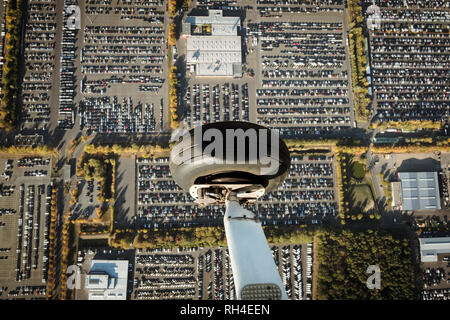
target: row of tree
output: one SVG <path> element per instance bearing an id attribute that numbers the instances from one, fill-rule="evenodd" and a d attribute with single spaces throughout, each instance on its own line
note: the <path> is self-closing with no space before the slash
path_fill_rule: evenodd
<path id="1" fill-rule="evenodd" d="M 50 156 L 57 154 L 57 150 L 54 149 L 46 145 L 41 145 L 43 146 L 29 147 L 10 146 L 8 147 L 0 147 L 0 153 L 15 155 L 25 154 L 29 155 Z"/>
<path id="2" fill-rule="evenodd" d="M 174 18 L 176 14 L 177 8 L 177 0 L 168 0 L 168 10 L 169 16 L 170 18 Z"/>
<path id="3" fill-rule="evenodd" d="M 84 153 L 91 154 L 103 154 L 107 156 L 115 155 L 120 156 L 124 154 L 132 154 L 141 156 L 145 158 L 151 158 L 158 154 L 169 151 L 168 147 L 155 144 L 143 144 L 139 145 L 134 143 L 129 146 L 125 146 L 117 144 L 110 145 L 92 144 L 87 144 L 84 148 Z"/>
<path id="4" fill-rule="evenodd" d="M 168 3 L 168 13 L 170 18 L 174 18 L 176 16 L 177 10 L 181 8 L 188 9 L 188 8 L 190 4 L 190 0 L 169 0 Z"/>
<path id="5" fill-rule="evenodd" d="M 317 240 L 318 259 L 317 296 L 318 300 L 338 300 L 349 299 L 353 300 L 384 299 L 390 300 L 407 299 L 415 299 L 417 295 L 415 280 L 411 246 L 406 236 L 402 235 L 395 236 L 391 234 L 370 230 L 358 232 L 345 230 L 324 230 L 318 233 Z M 368 266 L 376 266 L 380 268 L 380 288 L 369 289 L 366 283 L 374 284 L 369 278 L 374 272 L 367 273 Z"/>
<path id="6" fill-rule="evenodd" d="M 394 129 L 401 129 L 407 131 L 415 131 L 419 129 L 424 130 L 424 129 L 429 130 L 441 130 L 441 123 L 439 122 L 428 120 L 410 120 L 408 121 L 389 121 L 378 123 L 372 125 L 373 128 L 378 128 L 379 130 Z"/>
<path id="7" fill-rule="evenodd" d="M 434 137 L 430 143 L 430 139 L 405 139 L 404 143 L 392 145 L 393 144 L 377 144 L 370 146 L 373 153 L 389 154 L 390 153 L 411 153 L 415 152 L 420 153 L 446 152 L 450 152 L 450 139 L 446 137 Z"/>
<path id="8" fill-rule="evenodd" d="M 334 152 L 337 153 L 341 152 L 344 153 L 349 153 L 357 155 L 361 155 L 368 151 L 368 147 L 363 145 L 360 140 L 356 139 L 283 139 L 288 148 L 292 152 L 300 152 L 311 149 L 311 147 L 321 146 L 328 147 L 332 147 Z"/>
<path id="9" fill-rule="evenodd" d="M 177 68 L 176 66 L 172 66 L 170 67 L 169 78 L 169 103 L 170 121 L 170 125 L 172 129 L 176 129 L 179 127 L 177 110 L 178 108 L 178 102 L 177 89 L 178 81 L 177 72 Z"/>
<path id="10" fill-rule="evenodd" d="M 431 137 L 405 138 L 403 143 L 398 143 L 394 145 L 390 144 L 373 144 L 370 146 L 373 153 L 392 153 L 429 152 L 450 152 L 450 139 L 446 137 L 437 136 L 432 138 Z M 291 152 L 311 149 L 312 146 L 330 146 L 334 148 L 335 153 L 344 153 L 359 156 L 367 152 L 368 146 L 363 145 L 360 140 L 336 139 L 322 139 L 318 140 L 294 139 L 284 139 L 284 141 Z"/>
<path id="11" fill-rule="evenodd" d="M 62 228 L 62 239 L 61 253 L 62 255 L 60 271 L 61 272 L 60 281 L 61 286 L 60 295 L 60 300 L 67 300 L 67 274 L 66 272 L 68 268 L 69 264 L 69 257 L 70 247 L 69 243 L 71 243 L 74 241 L 69 241 L 71 228 L 73 228 L 73 224 L 69 221 L 67 219 Z"/>
<path id="12" fill-rule="evenodd" d="M 176 24 L 173 22 L 172 21 L 169 25 L 168 30 L 168 42 L 169 46 L 175 46 L 176 44 Z M 170 47 L 169 49 L 171 49 Z"/>
<path id="13" fill-rule="evenodd" d="M 19 103 L 19 71 L 21 34 L 21 30 L 23 15 L 23 0 L 9 0 L 6 5 L 6 31 L 4 43 L 4 60 L 2 82 L 2 95 L 0 105 L 0 129 L 12 130 L 15 126 L 17 122 L 17 118 Z"/>
<path id="14" fill-rule="evenodd" d="M 80 224 L 80 235 L 92 235 L 105 234 L 109 232 L 109 225 L 102 223 L 82 223 L 84 224 Z"/>
<path id="15" fill-rule="evenodd" d="M 132 245 L 135 248 L 163 248 L 186 247 L 208 247 L 227 246 L 226 242 L 225 231 L 223 227 L 200 227 L 196 228 L 178 228 L 151 230 L 143 229 L 136 232 L 131 229 L 118 229 L 111 233 L 110 238 L 110 245 L 117 248 L 129 249 Z M 263 227 L 267 239 L 270 244 L 283 244 L 306 243 L 312 242 L 315 229 L 290 225 L 288 226 L 269 226 Z"/>
<path id="16" fill-rule="evenodd" d="M 49 235 L 49 243 L 48 270 L 46 286 L 46 291 L 47 299 L 50 299 L 54 294 L 56 279 L 57 256 L 57 244 L 56 240 L 57 234 L 56 228 L 57 220 L 57 191 L 56 187 L 52 187 L 51 198 L 50 218 Z"/>

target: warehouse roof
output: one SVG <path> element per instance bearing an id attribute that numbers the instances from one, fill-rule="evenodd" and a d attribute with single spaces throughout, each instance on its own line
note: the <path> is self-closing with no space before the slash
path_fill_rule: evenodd
<path id="1" fill-rule="evenodd" d="M 196 72 L 198 76 L 241 76 L 242 72 L 241 63 L 242 63 L 241 42 L 241 38 L 238 36 L 190 36 L 187 40 L 187 64 L 196 64 L 197 69 Z"/>
<path id="2" fill-rule="evenodd" d="M 432 210 L 441 208 L 437 173 L 435 172 L 400 172 L 399 176 L 401 184 L 402 210 Z"/>
<path id="3" fill-rule="evenodd" d="M 438 257 L 436 256 L 439 254 L 450 254 L 450 237 L 439 237 L 435 238 L 419 238 L 421 257 L 421 262 L 437 262 Z"/>
<path id="4" fill-rule="evenodd" d="M 224 51 L 229 52 L 241 52 L 241 38 L 238 36 L 190 36 L 187 40 L 187 51 L 194 51 L 198 50 L 203 51 L 213 51 L 222 52 Z"/>

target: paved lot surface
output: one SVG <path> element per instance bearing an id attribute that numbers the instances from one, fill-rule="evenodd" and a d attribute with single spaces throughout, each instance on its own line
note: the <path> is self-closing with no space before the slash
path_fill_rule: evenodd
<path id="1" fill-rule="evenodd" d="M 100 207 L 97 198 L 99 192 L 98 190 L 99 186 L 98 182 L 94 179 L 88 181 L 82 180 L 78 182 L 78 186 L 80 194 L 78 202 L 75 206 L 73 211 L 70 217 L 71 220 L 84 219 L 92 219 L 97 217 L 96 209 Z"/>
<path id="2" fill-rule="evenodd" d="M 7 171 L 13 172 L 10 181 L 0 178 L 0 187 L 2 196 L 0 196 L 0 258 L 0 294 L 0 299 L 31 298 L 45 298 L 45 281 L 47 274 L 47 262 L 48 255 L 47 251 L 50 202 L 50 176 L 24 176 L 30 172 L 37 170 L 45 170 L 50 173 L 51 163 L 44 165 L 35 165 L 24 168 L 18 168 L 18 162 L 22 157 L 0 158 L 0 171 L 3 171 L 8 160 L 12 160 L 13 167 Z"/>
<path id="3" fill-rule="evenodd" d="M 136 202 L 136 187 L 135 183 L 136 179 L 136 174 L 135 170 L 136 166 L 136 162 L 135 158 L 122 158 L 119 159 L 116 171 L 116 191 L 115 208 L 114 206 L 116 222 L 115 223 L 119 228 L 123 227 L 127 228 L 134 223 L 136 212 L 135 206 Z"/>
<path id="4" fill-rule="evenodd" d="M 58 92 L 59 84 L 58 69 L 55 64 L 57 60 L 60 39 L 60 34 L 57 23 L 58 19 L 57 1 L 45 1 L 28 1 L 28 12 L 24 46 L 25 72 L 23 83 L 22 85 L 23 89 L 22 95 L 23 99 L 23 129 L 49 130 L 52 125 L 51 121 L 57 119 L 53 116 L 57 114 Z"/>

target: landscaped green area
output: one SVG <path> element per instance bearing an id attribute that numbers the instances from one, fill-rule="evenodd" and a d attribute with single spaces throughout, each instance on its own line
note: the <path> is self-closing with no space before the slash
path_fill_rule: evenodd
<path id="1" fill-rule="evenodd" d="M 338 167 L 338 186 L 340 190 L 340 197 L 343 197 L 339 214 L 342 224 L 353 221 L 360 220 L 364 218 L 375 219 L 380 219 L 381 215 L 377 210 L 370 174 L 367 170 L 364 164 L 351 154 L 338 154 L 340 155 L 336 158 Z"/>
<path id="2" fill-rule="evenodd" d="M 98 155 L 94 158 L 91 154 L 89 157 L 84 157 L 80 165 L 77 170 L 78 176 L 88 180 L 94 179 L 98 181 L 101 186 L 101 192 L 98 197 L 99 204 L 105 201 L 110 201 L 113 199 L 114 189 L 115 162 L 115 158 L 102 155 Z"/>
<path id="3" fill-rule="evenodd" d="M 340 231 L 321 231 L 318 236 L 318 269 L 317 298 L 321 300 L 338 300 L 347 299 L 356 300 L 379 299 L 414 299 L 416 291 L 410 243 L 405 236 L 394 237 L 393 235 L 370 230 L 355 232 L 347 230 Z M 365 273 L 370 265 L 377 265 L 381 271 L 381 289 L 367 289 L 367 280 L 372 273 Z"/>
<path id="4" fill-rule="evenodd" d="M 363 212 L 367 212 L 373 209 L 374 209 L 375 203 L 373 197 L 372 191 L 370 185 L 366 184 L 358 184 L 354 186 L 353 193 L 353 197 L 355 201 L 351 203 L 353 211 L 354 210 L 362 210 Z"/>

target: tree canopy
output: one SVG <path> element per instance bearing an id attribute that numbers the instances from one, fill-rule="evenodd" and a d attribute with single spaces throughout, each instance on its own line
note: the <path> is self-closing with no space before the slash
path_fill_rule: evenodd
<path id="1" fill-rule="evenodd" d="M 414 299 L 416 295 L 414 272 L 410 243 L 406 237 L 395 237 L 390 234 L 384 234 L 371 230 L 356 232 L 348 230 L 340 231 L 322 231 L 318 236 L 318 292 L 318 299 L 331 300 L 340 300 L 344 299 L 361 300 L 373 299 L 377 300 L 384 299 Z M 366 282 L 371 274 L 367 274 L 367 268 L 372 265 L 377 265 L 381 271 L 381 289 L 368 289 Z"/>

